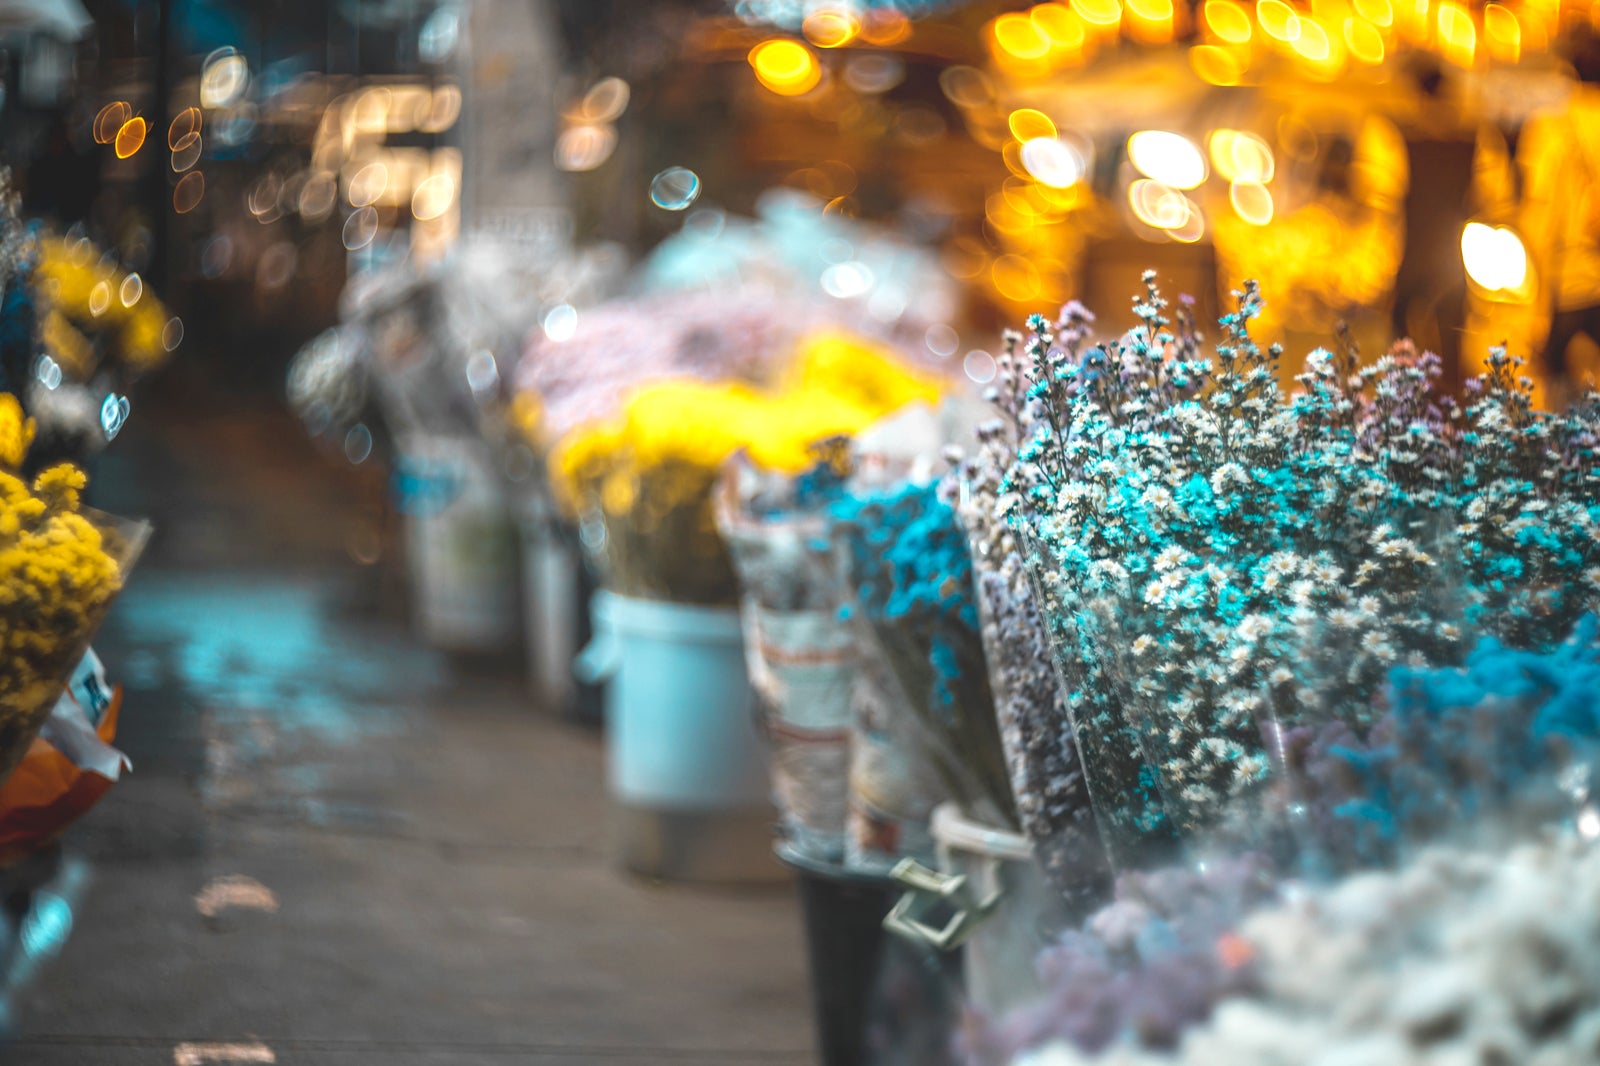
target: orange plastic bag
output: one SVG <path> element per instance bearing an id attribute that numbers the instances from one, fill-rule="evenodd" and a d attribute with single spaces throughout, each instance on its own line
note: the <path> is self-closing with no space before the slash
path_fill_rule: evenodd
<path id="1" fill-rule="evenodd" d="M 50 842 L 91 809 L 116 782 L 98 771 L 81 768 L 45 738 L 35 738 L 21 763 L 0 788 L 0 865 L 10 864 Z M 116 686 L 94 733 L 108 746 L 115 737 L 122 696 L 121 686 Z"/>

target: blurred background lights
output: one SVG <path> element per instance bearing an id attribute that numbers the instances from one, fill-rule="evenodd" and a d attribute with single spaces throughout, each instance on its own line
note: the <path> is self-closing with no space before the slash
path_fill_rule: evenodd
<path id="1" fill-rule="evenodd" d="M 1028 173 L 1043 184 L 1055 188 L 1066 188 L 1083 179 L 1086 164 L 1073 147 L 1054 137 L 1041 137 L 1028 140 L 1021 148 L 1021 161 Z"/>
<path id="2" fill-rule="evenodd" d="M 373 437 L 369 428 L 363 423 L 357 423 L 346 432 L 343 443 L 343 450 L 348 462 L 358 466 L 370 456 L 373 448 Z"/>
<path id="3" fill-rule="evenodd" d="M 611 125 L 578 124 L 562 131 L 557 140 L 555 151 L 556 164 L 559 169 L 569 172 L 584 172 L 596 169 L 612 157 L 617 143 L 617 134 Z"/>
<path id="4" fill-rule="evenodd" d="M 111 144 L 122 127 L 134 115 L 131 106 L 123 101 L 114 101 L 107 104 L 97 113 L 93 126 L 94 141 L 100 144 Z"/>
<path id="5" fill-rule="evenodd" d="M 96 283 L 91 289 L 88 301 L 88 306 L 91 314 L 97 317 L 103 314 L 109 307 L 112 296 L 110 284 L 103 280 Z"/>
<path id="6" fill-rule="evenodd" d="M 855 15 L 849 10 L 839 7 L 827 7 L 814 10 L 806 15 L 802 23 L 802 31 L 807 40 L 818 47 L 827 48 L 841 47 L 856 37 L 860 30 L 860 25 Z"/>
<path id="7" fill-rule="evenodd" d="M 188 143 L 188 138 L 199 135 L 202 125 L 202 113 L 198 108 L 188 107 L 179 112 L 169 125 L 168 136 L 169 150 L 176 151 Z"/>
<path id="8" fill-rule="evenodd" d="M 1485 290 L 1500 293 L 1519 293 L 1528 281 L 1528 260 L 1525 246 L 1516 233 L 1508 227 L 1496 227 L 1477 222 L 1470 222 L 1464 227 L 1461 238 L 1461 251 L 1466 272 L 1473 282 Z"/>
<path id="9" fill-rule="evenodd" d="M 1382 34 L 1378 28 L 1368 21 L 1352 17 L 1346 19 L 1343 30 L 1344 39 L 1351 56 L 1360 62 L 1370 65 L 1377 65 L 1383 61 L 1386 51 Z"/>
<path id="10" fill-rule="evenodd" d="M 347 250 L 354 251 L 365 247 L 373 241 L 377 232 L 379 219 L 376 209 L 370 206 L 362 206 L 355 211 L 346 219 L 342 232 L 343 243 Z"/>
<path id="11" fill-rule="evenodd" d="M 1008 126 L 1014 138 L 1021 143 L 1038 138 L 1054 138 L 1057 134 L 1057 129 L 1053 121 L 1042 112 L 1031 108 L 1019 108 L 1008 115 Z"/>
<path id="12" fill-rule="evenodd" d="M 413 193 L 411 204 L 413 216 L 420 221 L 428 221 L 440 218 L 450 209 L 455 200 L 456 188 L 454 179 L 448 174 L 432 174 L 418 185 Z"/>
<path id="13" fill-rule="evenodd" d="M 1260 181 L 1233 181 L 1230 186 L 1230 202 L 1235 212 L 1244 221 L 1255 226 L 1263 226 L 1270 222 L 1274 213 L 1274 205 L 1271 193 Z"/>
<path id="14" fill-rule="evenodd" d="M 955 353 L 959 344 L 959 335 L 955 329 L 947 324 L 940 323 L 928 327 L 924 334 L 925 343 L 931 353 L 942 358 L 947 358 Z"/>
<path id="15" fill-rule="evenodd" d="M 1234 0 L 1207 0 L 1202 9 L 1202 15 L 1206 29 L 1216 38 L 1229 44 L 1245 44 L 1249 42 L 1253 32 L 1251 19 L 1247 10 Z"/>
<path id="16" fill-rule="evenodd" d="M 465 367 L 465 373 L 469 386 L 475 394 L 482 394 L 494 388 L 499 382 L 498 366 L 492 353 L 481 349 L 468 356 Z"/>
<path id="17" fill-rule="evenodd" d="M 1148 179 L 1139 179 L 1130 184 L 1128 196 L 1129 203 L 1135 217 L 1147 225 L 1160 230 L 1170 230 L 1180 227 L 1187 221 L 1189 212 L 1188 198 L 1176 190 L 1162 183 Z"/>
<path id="18" fill-rule="evenodd" d="M 762 85 L 779 95 L 800 95 L 808 92 L 817 85 L 821 77 L 820 65 L 808 47 L 796 41 L 779 38 L 762 42 L 749 51 L 748 60 Z"/>
<path id="19" fill-rule="evenodd" d="M 552 307 L 545 315 L 542 322 L 542 329 L 550 341 L 560 342 L 572 339 L 577 328 L 577 312 L 571 305 L 563 303 Z"/>
<path id="20" fill-rule="evenodd" d="M 387 168 L 383 162 L 371 162 L 360 168 L 350 180 L 347 194 L 351 206 L 362 207 L 375 203 L 382 196 L 388 187 L 389 177 Z M 258 209 L 253 199 L 251 211 L 259 215 L 265 208 Z M 274 201 L 277 193 L 274 189 L 273 197 Z"/>
<path id="21" fill-rule="evenodd" d="M 446 62 L 455 51 L 460 37 L 461 11 L 455 4 L 445 4 L 436 9 L 425 21 L 418 35 L 418 55 L 424 62 L 436 64 Z"/>
<path id="22" fill-rule="evenodd" d="M 578 107 L 578 118 L 582 121 L 592 123 L 612 123 L 623 114 L 630 102 L 631 90 L 627 82 L 620 77 L 605 77 L 597 82 L 585 93 Z"/>
<path id="23" fill-rule="evenodd" d="M 182 321 L 177 316 L 168 319 L 162 330 L 162 345 L 169 352 L 173 351 L 181 345 L 184 335 L 184 327 Z"/>
<path id="24" fill-rule="evenodd" d="M 172 152 L 171 161 L 172 170 L 176 173 L 182 173 L 191 169 L 199 160 L 202 150 L 202 139 L 198 133 L 189 133 Z"/>
<path id="25" fill-rule="evenodd" d="M 1205 181 L 1207 175 L 1206 162 L 1198 147 L 1190 140 L 1176 133 L 1154 130 L 1137 132 L 1130 137 L 1127 143 L 1128 156 L 1134 167 L 1149 178 L 1176 189 L 1195 188 Z"/>
<path id="26" fill-rule="evenodd" d="M 122 282 L 119 292 L 119 298 L 124 307 L 131 307 L 139 301 L 143 294 L 143 283 L 138 273 L 130 273 Z"/>
<path id="27" fill-rule="evenodd" d="M 225 47 L 212 52 L 205 60 L 202 69 L 200 83 L 200 104 L 206 108 L 222 108 L 231 106 L 242 98 L 249 84 L 249 70 L 247 60 L 233 48 Z"/>
<path id="28" fill-rule="evenodd" d="M 1252 182 L 1266 184 L 1275 176 L 1275 160 L 1270 147 L 1264 139 L 1253 133 L 1229 129 L 1219 129 L 1211 132 L 1207 142 L 1212 166 L 1222 177 L 1231 182 Z"/>
<path id="29" fill-rule="evenodd" d="M 1113 29 L 1120 24 L 1123 12 L 1120 0 L 1072 0 L 1071 9 L 1085 22 L 1106 31 Z"/>
<path id="30" fill-rule="evenodd" d="M 1002 52 L 1018 59 L 1027 60 L 1041 59 L 1049 54 L 1051 47 L 1049 36 L 1040 25 L 1024 13 L 1012 12 L 1000 16 L 994 20 L 992 27 L 995 43 Z"/>
<path id="31" fill-rule="evenodd" d="M 851 260 L 847 262 L 835 264 L 823 270 L 820 280 L 821 286 L 829 295 L 842 299 L 847 299 L 859 296 L 870 290 L 874 282 L 874 274 L 863 262 Z"/>
<path id="32" fill-rule="evenodd" d="M 694 171 L 681 166 L 668 168 L 655 175 L 650 184 L 650 199 L 656 206 L 669 211 L 683 211 L 696 201 L 701 191 L 701 181 Z"/>
<path id="33" fill-rule="evenodd" d="M 113 145 L 116 156 L 120 159 L 130 158 L 141 149 L 146 139 L 147 125 L 144 118 L 136 116 L 129 119 L 121 125 L 115 136 Z"/>
<path id="34" fill-rule="evenodd" d="M 1301 32 L 1300 17 L 1290 5 L 1282 0 L 1258 0 L 1256 7 L 1257 21 L 1266 34 L 1279 42 L 1291 44 L 1299 38 Z"/>
<path id="35" fill-rule="evenodd" d="M 980 384 L 987 384 L 995 378 L 997 371 L 997 364 L 992 355 L 985 351 L 979 350 L 973 350 L 966 355 L 963 361 L 963 369 L 970 380 Z"/>

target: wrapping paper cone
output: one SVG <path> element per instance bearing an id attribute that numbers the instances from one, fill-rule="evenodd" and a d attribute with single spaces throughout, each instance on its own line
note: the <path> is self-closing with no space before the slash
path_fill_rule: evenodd
<path id="1" fill-rule="evenodd" d="M 115 774 L 127 761 L 110 746 L 115 737 L 122 696 L 121 688 L 117 685 L 93 733 L 103 750 L 79 758 L 100 769 L 82 767 L 48 740 L 36 737 L 23 759 L 0 789 L 0 865 L 9 864 L 49 843 L 94 806 L 117 780 L 100 771 L 110 768 Z M 77 717 L 86 729 L 89 723 L 79 708 Z M 112 767 L 106 767 L 106 752 L 114 756 Z M 68 694 L 61 701 L 76 704 Z"/>

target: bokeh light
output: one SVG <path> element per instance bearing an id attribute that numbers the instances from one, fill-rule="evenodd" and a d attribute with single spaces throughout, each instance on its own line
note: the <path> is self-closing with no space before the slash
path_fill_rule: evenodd
<path id="1" fill-rule="evenodd" d="M 1492 293 L 1518 294 L 1528 281 L 1528 256 L 1523 242 L 1514 231 L 1507 227 L 1490 226 L 1479 222 L 1468 222 L 1462 231 L 1461 241 L 1463 264 L 1469 277 L 1475 284 Z"/>
<path id="2" fill-rule="evenodd" d="M 174 209 L 179 214 L 188 213 L 198 206 L 204 197 L 205 189 L 205 181 L 203 173 L 197 170 L 192 170 L 182 177 L 174 189 L 173 198 Z"/>
<path id="3" fill-rule="evenodd" d="M 1196 187 L 1205 181 L 1207 174 L 1205 158 L 1194 143 L 1182 135 L 1168 131 L 1148 130 L 1134 133 L 1127 142 L 1128 158 L 1135 168 L 1149 178 L 1176 189 L 1188 189 Z"/>
<path id="4" fill-rule="evenodd" d="M 788 39 L 779 38 L 762 42 L 749 51 L 748 60 L 762 85 L 775 93 L 788 96 L 802 95 L 816 86 L 821 78 L 820 66 L 809 48 L 798 42 Z"/>
<path id="5" fill-rule="evenodd" d="M 116 155 L 120 160 L 130 158 L 141 149 L 146 140 L 147 126 L 144 118 L 136 116 L 125 121 L 115 135 L 113 147 Z"/>
<path id="6" fill-rule="evenodd" d="M 696 201 L 701 191 L 701 181 L 694 171 L 681 166 L 668 168 L 655 175 L 651 182 L 649 191 L 650 199 L 656 206 L 669 211 L 683 211 Z"/>
<path id="7" fill-rule="evenodd" d="M 124 124 L 133 117 L 132 107 L 125 101 L 113 101 L 100 109 L 95 118 L 93 125 L 93 137 L 97 144 L 111 144 Z"/>
<path id="8" fill-rule="evenodd" d="M 248 62 L 235 48 L 225 47 L 212 52 L 204 62 L 200 80 L 200 102 L 202 107 L 215 109 L 232 106 L 242 98 L 249 84 L 250 78 Z"/>

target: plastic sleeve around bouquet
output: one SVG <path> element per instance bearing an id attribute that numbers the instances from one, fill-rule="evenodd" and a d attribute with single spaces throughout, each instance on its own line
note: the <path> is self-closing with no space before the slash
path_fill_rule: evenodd
<path id="1" fill-rule="evenodd" d="M 967 815 L 1008 830 L 1017 827 L 1016 810 L 999 733 L 978 624 L 968 545 L 953 510 L 939 498 L 936 486 L 902 484 L 885 492 L 852 497 L 836 508 L 831 532 L 834 571 L 843 584 L 864 645 L 885 669 L 947 788 Z"/>
<path id="2" fill-rule="evenodd" d="M 837 589 L 808 562 L 809 545 L 825 533 L 825 518 L 795 498 L 790 477 L 759 472 L 739 458 L 726 466 L 714 500 L 717 524 L 741 585 L 741 611 L 750 678 L 760 701 L 771 746 L 770 767 L 774 792 L 785 834 L 808 855 L 836 861 L 845 851 L 853 696 L 858 660 L 855 633 L 841 617 Z M 751 503 L 754 496 L 781 497 L 782 507 L 761 511 Z"/>
<path id="3" fill-rule="evenodd" d="M 1056 564 L 1026 529 L 1017 529 L 1019 549 L 1060 685 L 1097 827 L 1115 869 L 1121 870 L 1156 864 L 1173 857 L 1178 837 L 1157 782 L 1157 773 L 1133 714 L 1132 677 L 1117 668 L 1122 637 L 1111 602 L 1066 602 L 1052 578 Z"/>
<path id="4" fill-rule="evenodd" d="M 25 756 L 53 709 L 56 702 L 142 552 L 152 528 L 147 521 L 123 519 L 82 507 L 78 512 L 100 536 L 100 549 L 116 568 L 116 585 L 99 601 L 80 611 L 62 613 L 73 617 L 69 625 L 47 633 L 27 633 L 41 653 L 24 661 L 20 656 L 8 669 L 9 677 L 0 677 L 0 785 L 4 784 Z M 14 580 L 16 575 L 0 574 L 0 584 Z"/>
<path id="5" fill-rule="evenodd" d="M 1019 821 L 1051 883 L 1076 910 L 1103 899 L 1110 889 L 1111 871 L 1105 846 L 1099 836 L 1085 775 L 1078 756 L 1070 719 L 1031 587 L 1018 572 L 1022 561 L 1013 551 L 998 561 L 986 555 L 974 537 L 973 554 L 980 627 L 1002 745 L 1007 758 Z"/>

